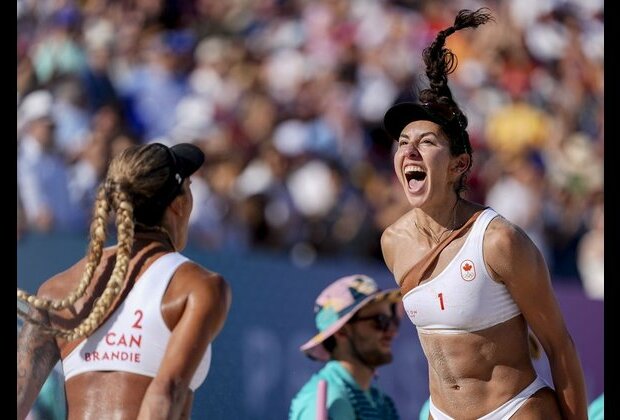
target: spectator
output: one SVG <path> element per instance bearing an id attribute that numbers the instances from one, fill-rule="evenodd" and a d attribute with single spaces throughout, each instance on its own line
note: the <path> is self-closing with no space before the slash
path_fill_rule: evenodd
<path id="1" fill-rule="evenodd" d="M 317 388 L 319 381 L 324 380 L 327 384 L 326 408 L 328 418 L 343 420 L 366 419 L 378 419 L 387 420 L 400 418 L 390 397 L 371 384 L 377 368 L 392 361 L 391 345 L 398 328 L 400 316 L 396 306 L 399 295 L 398 290 L 380 291 L 373 279 L 363 275 L 351 275 L 335 281 L 322 291 L 315 302 L 315 321 L 319 333 L 299 348 L 311 359 L 326 362 L 325 366 L 306 383 L 292 400 L 289 419 L 294 420 L 312 420 L 318 417 L 317 411 L 323 408 L 317 408 Z"/>
<path id="2" fill-rule="evenodd" d="M 604 420 L 604 392 L 593 401 L 591 402 L 588 408 L 588 420 Z"/>
<path id="3" fill-rule="evenodd" d="M 52 230 L 67 231 L 79 231 L 85 229 L 85 215 L 71 198 L 69 191 L 69 176 L 68 169 L 61 155 L 56 151 L 54 135 L 54 121 L 51 113 L 53 98 L 49 92 L 41 90 L 30 93 L 25 97 L 18 111 L 18 122 L 21 126 L 23 135 L 19 138 L 17 163 L 18 181 L 18 188 L 28 227 L 38 231 L 48 232 Z"/>
<path id="4" fill-rule="evenodd" d="M 588 224 L 588 230 L 580 240 L 578 247 L 577 261 L 579 272 L 584 289 L 587 295 L 593 299 L 600 300 L 604 300 L 604 209 L 602 197 L 594 202 L 593 206 L 590 210 Z"/>
<path id="5" fill-rule="evenodd" d="M 203 240 L 204 247 L 216 247 L 241 237 L 246 244 L 289 252 L 298 243 L 308 243 L 319 253 L 344 252 L 379 258 L 377 247 L 359 246 L 360 235 L 351 234 L 354 223 L 337 223 L 343 246 L 334 247 L 329 235 L 316 234 L 337 219 L 337 209 L 318 217 L 297 211 L 287 185 L 306 158 L 330 161 L 342 169 L 339 176 L 353 207 L 359 209 L 366 231 L 358 233 L 371 240 L 397 219 L 402 208 L 385 191 L 375 192 L 379 184 L 392 190 L 386 158 L 392 146 L 380 123 L 381 108 L 411 95 L 422 61 L 413 51 L 424 46 L 448 20 L 458 1 L 440 7 L 432 2 L 355 2 L 351 1 L 279 2 L 269 0 L 245 5 L 182 2 L 175 6 L 151 2 L 18 2 L 17 33 L 18 48 L 17 79 L 19 104 L 32 90 L 49 90 L 53 97 L 57 127 L 57 155 L 73 172 L 91 174 L 92 155 L 74 152 L 96 133 L 101 110 L 113 103 L 119 118 L 110 120 L 109 136 L 127 133 L 139 144 L 165 137 L 174 143 L 181 141 L 204 142 L 207 153 L 235 154 L 237 168 L 229 172 L 234 185 L 247 182 L 246 169 L 261 161 L 262 151 L 275 145 L 281 155 L 281 173 L 271 179 L 264 191 L 238 196 L 237 188 L 220 188 L 220 181 L 205 175 L 203 192 L 212 191 L 212 222 L 223 214 L 229 234 L 215 235 L 228 240 Z M 540 157 L 546 172 L 538 174 L 544 190 L 540 202 L 545 227 L 529 226 L 551 264 L 552 278 L 578 282 L 575 248 L 583 233 L 586 197 L 592 189 L 602 189 L 603 140 L 603 1 L 530 2 L 517 0 L 498 4 L 494 11 L 502 25 L 494 25 L 488 37 L 474 31 L 456 34 L 450 41 L 462 60 L 451 83 L 455 96 L 467 102 L 471 143 L 477 150 L 468 194 L 482 203 L 493 187 L 493 194 L 515 176 L 482 185 L 473 182 L 506 162 L 534 150 Z M 36 229 L 33 219 L 26 219 L 26 229 Z M 229 205 L 244 211 L 225 211 Z"/>

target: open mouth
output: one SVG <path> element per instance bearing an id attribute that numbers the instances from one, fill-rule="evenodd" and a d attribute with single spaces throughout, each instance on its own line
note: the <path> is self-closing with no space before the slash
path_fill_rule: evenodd
<path id="1" fill-rule="evenodd" d="M 424 180 L 426 179 L 427 175 L 425 171 L 419 167 L 413 166 L 406 166 L 404 169 L 405 178 L 406 178 L 409 189 L 413 192 L 417 192 L 423 185 Z"/>

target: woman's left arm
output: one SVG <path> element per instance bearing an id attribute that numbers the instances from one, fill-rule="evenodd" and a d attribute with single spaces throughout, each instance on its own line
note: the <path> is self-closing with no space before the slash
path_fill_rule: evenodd
<path id="1" fill-rule="evenodd" d="M 541 253 L 525 232 L 501 218 L 496 218 L 489 226 L 485 234 L 485 259 L 497 279 L 505 284 L 533 332 L 539 340 L 549 360 L 555 390 L 564 419 L 587 419 L 587 397 L 582 368 L 575 345 L 568 331 L 552 287 L 548 268 Z"/>
<path id="2" fill-rule="evenodd" d="M 25 322 L 17 337 L 17 419 L 23 419 L 27 416 L 48 376 L 60 358 L 60 354 L 53 335 L 42 332 L 39 327 L 29 322 Z M 29 314 L 38 321 L 49 326 L 47 313 L 41 310 L 31 309 Z"/>

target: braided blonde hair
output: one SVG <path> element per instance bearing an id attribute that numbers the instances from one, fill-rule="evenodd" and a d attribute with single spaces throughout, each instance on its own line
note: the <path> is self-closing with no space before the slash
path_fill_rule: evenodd
<path id="1" fill-rule="evenodd" d="M 95 269 L 101 262 L 106 236 L 106 225 L 111 209 L 116 213 L 117 238 L 116 261 L 111 275 L 101 295 L 96 298 L 90 313 L 78 325 L 71 329 L 55 328 L 41 323 L 17 307 L 17 312 L 24 320 L 39 325 L 43 331 L 70 341 L 91 334 L 102 322 L 108 311 L 123 288 L 125 282 L 134 242 L 135 224 L 146 225 L 134 218 L 134 209 L 139 208 L 146 218 L 160 223 L 165 209 L 152 205 L 171 174 L 168 153 L 163 147 L 145 146 L 132 146 L 121 153 L 111 162 L 105 182 L 99 187 L 94 207 L 93 219 L 90 228 L 90 239 L 84 271 L 77 287 L 62 299 L 48 299 L 30 294 L 18 288 L 17 297 L 36 309 L 57 311 L 71 307 L 83 295 L 94 277 Z M 167 233 L 161 225 L 152 227 Z"/>

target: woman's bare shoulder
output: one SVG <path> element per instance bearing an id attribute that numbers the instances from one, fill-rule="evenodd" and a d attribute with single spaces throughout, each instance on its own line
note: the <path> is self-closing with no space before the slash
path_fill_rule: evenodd
<path id="1" fill-rule="evenodd" d="M 86 266 L 86 256 L 65 270 L 58 273 L 49 278 L 42 283 L 37 293 L 39 296 L 49 298 L 64 298 L 66 294 L 70 291 L 81 276 Z"/>
<path id="2" fill-rule="evenodd" d="M 172 301 L 185 301 L 183 312 L 192 314 L 191 318 L 193 318 L 205 328 L 216 326 L 216 331 L 220 330 L 230 307 L 232 296 L 231 288 L 221 274 L 208 269 L 193 261 L 188 261 L 178 268 L 173 278 L 173 282 L 166 294 Z"/>
<path id="3" fill-rule="evenodd" d="M 219 273 L 206 268 L 197 262 L 190 260 L 180 266 L 177 270 L 174 276 L 174 279 L 184 285 L 183 289 L 188 292 L 195 291 L 213 291 L 217 289 L 221 290 L 229 288 L 228 284 L 222 275 Z"/>
<path id="4" fill-rule="evenodd" d="M 413 213 L 413 209 L 406 213 L 401 216 L 394 222 L 385 229 L 382 234 L 381 239 L 382 246 L 389 244 L 396 238 L 405 234 L 410 234 L 411 229 L 410 228 Z"/>
<path id="5" fill-rule="evenodd" d="M 490 223 L 484 235 L 484 255 L 485 261 L 494 273 L 497 279 L 505 280 L 511 276 L 511 274 L 517 271 L 523 272 L 528 267 L 535 267 L 545 264 L 542 255 L 536 246 L 524 230 L 517 225 L 500 216 L 493 219 Z"/>
<path id="6" fill-rule="evenodd" d="M 499 214 L 489 224 L 485 232 L 484 237 L 485 249 L 491 250 L 495 250 L 499 253 L 514 251 L 520 248 L 529 248 L 533 243 L 523 229 L 517 225 L 509 221 Z"/>
<path id="7" fill-rule="evenodd" d="M 74 289 L 84 273 L 88 259 L 84 256 L 79 260 L 66 269 L 53 275 L 42 283 L 38 290 L 37 294 L 42 297 L 56 299 L 66 297 L 66 294 Z M 102 262 L 106 260 L 109 256 L 114 254 L 114 247 L 104 248 L 102 258 L 97 268 L 102 267 Z"/>
<path id="8" fill-rule="evenodd" d="M 384 261 L 389 270 L 394 274 L 395 255 L 398 244 L 402 242 L 403 237 L 410 237 L 411 233 L 411 228 L 410 228 L 413 209 L 400 217 L 383 231 L 380 241 Z"/>

